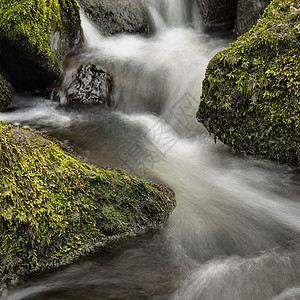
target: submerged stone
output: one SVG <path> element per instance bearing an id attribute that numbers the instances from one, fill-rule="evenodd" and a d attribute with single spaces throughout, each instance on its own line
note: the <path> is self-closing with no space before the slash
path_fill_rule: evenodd
<path id="1" fill-rule="evenodd" d="M 39 133 L 8 125 L 2 122 L 0 126 L 0 177 L 0 275 L 8 277 L 21 276 L 68 264 L 82 256 L 92 252 L 112 238 L 119 239 L 129 234 L 133 234 L 161 226 L 165 222 L 175 206 L 174 194 L 169 188 L 136 178 L 122 170 L 98 169 L 83 162 L 67 149 L 66 146 Z"/>
<path id="2" fill-rule="evenodd" d="M 240 37 L 227 48 L 215 55 L 208 65 L 203 83 L 201 99 L 197 116 L 199 121 L 203 123 L 207 129 L 222 141 L 237 150 L 260 157 L 294 165 L 300 165 L 300 59 L 299 51 L 300 47 L 300 33 L 298 29 L 300 21 L 300 1 L 274 0 L 267 8 L 263 16 L 251 31 Z"/>

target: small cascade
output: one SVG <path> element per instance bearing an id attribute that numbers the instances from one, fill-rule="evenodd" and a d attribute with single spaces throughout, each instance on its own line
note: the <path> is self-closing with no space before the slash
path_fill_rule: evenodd
<path id="1" fill-rule="evenodd" d="M 162 1 L 152 0 L 151 2 L 151 6 L 155 8 L 161 15 L 165 21 L 168 25 L 184 25 L 189 21 L 188 16 L 188 12 L 187 1 L 183 0 L 168 0 Z"/>
<path id="2" fill-rule="evenodd" d="M 156 27 L 161 27 L 161 20 L 163 20 L 167 26 L 192 26 L 192 27 L 200 30 L 201 26 L 200 14 L 198 4 L 196 0 L 150 0 L 149 4 L 149 8 L 151 15 Z"/>

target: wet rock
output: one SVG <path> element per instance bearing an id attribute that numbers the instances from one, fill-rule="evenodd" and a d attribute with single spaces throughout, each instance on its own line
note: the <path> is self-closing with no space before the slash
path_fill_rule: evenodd
<path id="1" fill-rule="evenodd" d="M 99 169 L 85 163 L 63 144 L 42 134 L 0 122 L 0 189 L 1 199 L 0 222 L 0 284 L 10 278 L 22 277 L 34 272 L 57 268 L 63 265 L 69 264 L 83 256 L 95 251 L 98 247 L 102 247 L 111 240 L 117 241 L 128 236 L 159 227 L 166 222 L 175 205 L 175 197 L 173 191 L 168 188 L 149 181 L 142 180 L 132 176 L 123 170 Z"/>
<path id="2" fill-rule="evenodd" d="M 81 6 L 85 12 L 89 17 L 96 25 L 99 29 L 102 34 L 107 35 L 111 35 L 121 33 L 130 33 L 147 34 L 149 30 L 149 22 L 147 12 L 145 6 L 138 0 L 113 0 L 115 1 L 107 0 L 78 0 Z"/>
<path id="3" fill-rule="evenodd" d="M 13 89 L 10 83 L 0 74 L 0 111 L 2 111 L 6 109 L 9 105 L 13 99 Z"/>
<path id="4" fill-rule="evenodd" d="M 197 0 L 197 4 L 198 4 L 202 21 L 204 26 L 207 30 L 212 29 L 219 27 L 233 28 L 235 22 L 237 5 L 237 0 L 217 0 L 213 1 L 209 0 Z"/>
<path id="5" fill-rule="evenodd" d="M 90 104 L 101 104 L 110 105 L 112 100 L 113 79 L 108 70 L 105 66 L 98 64 L 93 64 L 90 63 L 86 64 L 82 64 L 75 68 L 66 70 L 61 85 L 58 82 L 58 86 L 54 89 L 53 96 L 63 104 L 77 103 Z"/>
<path id="6" fill-rule="evenodd" d="M 93 104 L 110 104 L 113 82 L 112 78 L 105 66 L 88 64 L 80 66 L 75 75 L 72 83 L 68 89 L 67 95 L 70 102 L 75 102 Z"/>
<path id="7" fill-rule="evenodd" d="M 250 30 L 256 23 L 259 18 L 262 14 L 267 6 L 270 2 L 269 0 L 238 0 L 237 7 L 237 14 L 236 18 L 235 31 L 238 36 L 243 34 Z"/>
<path id="8" fill-rule="evenodd" d="M 202 94 L 197 116 L 199 121 L 203 123 L 208 130 L 223 142 L 244 153 L 252 154 L 260 158 L 268 158 L 286 164 L 300 166 L 300 109 L 299 105 L 300 93 L 300 58 L 299 54 L 300 42 L 298 27 L 300 14 L 300 3 L 289 0 L 273 0 L 267 8 L 263 16 L 257 23 L 252 30 L 241 36 L 227 48 L 216 54 L 208 65 L 202 87 Z"/>
<path id="9" fill-rule="evenodd" d="M 10 77 L 13 87 L 17 90 L 43 90 L 59 77 L 61 64 L 64 56 L 73 46 L 81 41 L 82 37 L 82 33 L 80 24 L 79 7 L 75 0 L 68 0 L 64 1 L 54 0 L 49 3 L 39 0 L 30 0 L 26 1 L 12 0 L 2 0 L 0 10 L 0 65 Z"/>

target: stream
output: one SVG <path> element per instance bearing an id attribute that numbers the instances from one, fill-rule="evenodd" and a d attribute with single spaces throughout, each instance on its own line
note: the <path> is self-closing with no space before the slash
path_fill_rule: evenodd
<path id="1" fill-rule="evenodd" d="M 100 250 L 96 255 L 82 259 L 70 266 L 41 275 L 9 289 L 3 298 L 11 300 L 92 300 L 101 299 L 248 300 L 285 300 L 300 299 L 300 196 L 299 169 L 280 165 L 235 153 L 209 135 L 195 117 L 201 93 L 201 85 L 207 64 L 214 54 L 228 45 L 231 40 L 225 36 L 204 33 L 193 9 L 182 0 L 148 0 L 148 8 L 152 19 L 154 33 L 149 37 L 144 37 L 124 34 L 110 37 L 101 36 L 82 12 L 82 23 L 85 39 L 84 49 L 75 58 L 79 61 L 105 64 L 112 72 L 115 84 L 112 107 L 99 106 L 71 107 L 36 96 L 20 94 L 16 96 L 11 111 L 0 113 L 0 120 L 38 130 L 58 138 L 70 146 L 96 166 L 122 168 L 135 175 L 168 185 L 175 191 L 177 206 L 166 225 L 161 229 L 131 238 L 113 247 Z"/>

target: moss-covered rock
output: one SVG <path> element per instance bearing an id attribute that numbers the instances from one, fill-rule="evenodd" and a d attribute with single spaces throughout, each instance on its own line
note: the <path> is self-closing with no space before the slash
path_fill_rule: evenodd
<path id="1" fill-rule="evenodd" d="M 79 10 L 79 6 L 75 0 L 0 0 L 0 64 L 11 77 L 13 86 L 18 89 L 26 90 L 43 89 L 48 86 L 51 81 L 59 77 L 60 67 L 63 56 L 81 39 L 81 31 Z"/>
<path id="2" fill-rule="evenodd" d="M 210 62 L 207 68 L 197 117 L 205 126 L 208 130 L 225 143 L 241 151 L 285 163 L 296 165 L 300 165 L 300 57 L 299 53 L 300 45 L 300 1 L 282 0 L 274 0 L 267 8 L 263 16 L 252 30 L 239 38 L 229 47 L 218 53 Z"/>
<path id="3" fill-rule="evenodd" d="M 122 170 L 115 171 L 107 169 L 101 170 L 80 161 L 66 149 L 64 145 L 46 138 L 40 134 L 4 123 L 0 123 L 0 254 L 0 275 L 19 276 L 36 271 L 40 271 L 70 263 L 75 259 L 92 251 L 104 244 L 109 237 L 124 236 L 129 233 L 135 233 L 152 228 L 156 228 L 165 222 L 175 205 L 174 194 L 170 189 L 133 177 Z"/>
<path id="4" fill-rule="evenodd" d="M 146 7 L 142 4 L 141 0 L 113 0 L 115 1 L 107 0 L 78 0 L 81 6 L 85 12 L 89 17 L 96 25 L 103 35 L 110 35 L 122 33 L 137 34 L 147 34 L 149 30 L 149 22 Z"/>
<path id="5" fill-rule="evenodd" d="M 2 111 L 6 109 L 13 99 L 13 89 L 10 83 L 0 74 L 0 111 Z"/>

